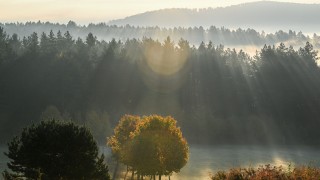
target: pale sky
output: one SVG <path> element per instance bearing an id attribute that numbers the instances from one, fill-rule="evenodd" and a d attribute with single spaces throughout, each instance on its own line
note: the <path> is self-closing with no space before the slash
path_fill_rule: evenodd
<path id="1" fill-rule="evenodd" d="M 192 8 L 223 7 L 248 2 L 252 2 L 257 0 L 0 0 L 0 22 L 14 22 L 39 21 L 37 20 L 45 21 L 65 23 L 71 20 L 75 21 L 80 24 L 86 24 L 90 22 L 107 22 L 110 20 L 117 19 L 143 12 L 160 9 L 169 8 Z M 282 0 L 282 2 L 309 3 L 320 3 L 320 0 Z"/>

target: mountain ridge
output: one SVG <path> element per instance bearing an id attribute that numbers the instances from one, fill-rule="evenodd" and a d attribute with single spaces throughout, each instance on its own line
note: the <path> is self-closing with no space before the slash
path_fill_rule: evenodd
<path id="1" fill-rule="evenodd" d="M 192 27 L 197 26 L 210 27 L 211 25 L 218 26 L 224 26 L 230 28 L 256 28 L 258 29 L 269 28 L 273 26 L 283 29 L 290 29 L 306 31 L 306 28 L 320 30 L 320 25 L 316 25 L 317 19 L 320 15 L 320 4 L 306 4 L 269 1 L 258 1 L 256 2 L 246 3 L 224 7 L 211 8 L 195 9 L 179 8 L 161 9 L 153 11 L 148 11 L 143 13 L 137 14 L 120 19 L 109 21 L 108 25 L 125 25 L 144 26 L 173 27 Z"/>

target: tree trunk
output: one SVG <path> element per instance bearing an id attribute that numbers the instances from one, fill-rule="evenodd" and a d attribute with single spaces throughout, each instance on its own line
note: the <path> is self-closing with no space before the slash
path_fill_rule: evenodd
<path id="1" fill-rule="evenodd" d="M 132 169 L 132 171 L 131 180 L 135 179 L 134 178 L 134 169 Z"/>
<path id="2" fill-rule="evenodd" d="M 169 180 L 170 180 L 170 174 L 169 176 Z"/>
<path id="3" fill-rule="evenodd" d="M 159 175 L 159 180 L 161 180 L 161 175 Z"/>
<path id="4" fill-rule="evenodd" d="M 126 179 L 128 172 L 128 167 L 127 165 L 126 173 L 124 179 L 125 180 L 126 180 Z"/>

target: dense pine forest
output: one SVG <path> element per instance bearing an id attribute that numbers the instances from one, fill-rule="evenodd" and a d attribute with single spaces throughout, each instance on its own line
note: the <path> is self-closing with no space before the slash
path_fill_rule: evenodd
<path id="1" fill-rule="evenodd" d="M 279 46 L 269 45 L 261 45 L 261 50 L 252 57 L 244 52 L 226 48 L 218 40 L 194 46 L 186 40 L 167 37 L 162 41 L 145 37 L 138 39 L 133 38 L 123 41 L 113 39 L 109 41 L 99 40 L 95 34 L 89 33 L 84 38 L 79 38 L 68 31 L 33 33 L 23 38 L 16 34 L 7 34 L 3 28 L 0 29 L 0 142 L 4 143 L 23 128 L 49 114 L 57 119 L 70 119 L 90 126 L 99 142 L 105 144 L 105 138 L 111 131 L 123 114 L 133 114 L 140 115 L 151 114 L 172 115 L 177 121 L 189 143 L 231 144 L 276 144 L 280 145 L 297 144 L 319 145 L 320 107 L 320 72 L 317 63 L 317 53 L 309 41 L 300 48 L 287 47 L 282 42 Z M 256 44 L 275 42 L 263 40 Z M 243 33 L 255 32 L 247 30 Z M 224 29 L 218 29 L 219 33 Z"/>
<path id="2" fill-rule="evenodd" d="M 201 41 L 208 43 L 211 41 L 216 44 L 220 44 L 232 46 L 252 46 L 256 45 L 261 46 L 265 44 L 277 44 L 282 42 L 287 45 L 298 46 L 302 46 L 307 42 L 312 43 L 316 48 L 320 48 L 320 36 L 315 33 L 310 36 L 299 31 L 298 32 L 291 30 L 287 31 L 280 30 L 273 33 L 259 32 L 254 29 L 243 29 L 239 28 L 233 29 L 222 27 L 211 26 L 206 28 L 201 26 L 197 27 L 176 27 L 168 28 L 155 26 L 143 27 L 128 25 L 123 26 L 111 25 L 104 23 L 96 23 L 98 24 L 91 23 L 87 25 L 78 25 L 74 22 L 70 21 L 66 24 L 53 23 L 37 21 L 39 22 L 13 23 L 8 23 L 0 24 L 9 35 L 17 34 L 21 38 L 28 36 L 34 32 L 38 33 L 39 36 L 43 32 L 49 34 L 51 30 L 55 33 L 69 31 L 75 39 L 79 37 L 85 39 L 88 33 L 93 33 L 97 38 L 99 40 L 111 41 L 113 39 L 124 41 L 135 38 L 136 39 L 151 38 L 155 40 L 164 41 L 169 36 L 173 41 L 178 42 L 181 38 L 189 41 L 190 45 L 200 45 Z"/>

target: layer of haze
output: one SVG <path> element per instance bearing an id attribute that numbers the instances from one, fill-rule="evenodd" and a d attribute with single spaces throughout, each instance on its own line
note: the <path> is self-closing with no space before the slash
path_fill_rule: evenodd
<path id="1" fill-rule="evenodd" d="M 167 8 L 193 8 L 222 7 L 255 1 L 257 0 L 231 0 L 227 1 L 217 0 L 204 0 L 200 1 L 196 0 L 120 0 L 122 1 L 114 0 L 70 0 L 66 1 L 62 0 L 0 0 L 0 22 L 14 22 L 39 21 L 37 20 L 66 23 L 70 20 L 73 20 L 79 22 L 77 23 L 86 24 L 93 22 L 104 22 L 115 19 L 121 18 L 143 12 Z M 319 0 L 282 0 L 282 2 L 307 3 L 319 3 Z"/>

